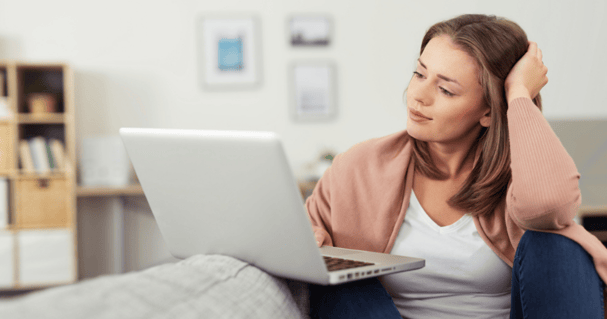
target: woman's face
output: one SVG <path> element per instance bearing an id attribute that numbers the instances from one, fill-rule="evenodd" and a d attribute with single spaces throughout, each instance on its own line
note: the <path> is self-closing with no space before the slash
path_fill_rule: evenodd
<path id="1" fill-rule="evenodd" d="M 408 109 L 407 130 L 410 135 L 418 140 L 451 144 L 472 140 L 478 138 L 482 126 L 488 127 L 490 123 L 489 108 L 484 105 L 483 98 L 483 91 L 478 76 L 479 69 L 474 59 L 454 45 L 448 36 L 443 35 L 435 37 L 429 41 L 418 61 L 416 69 L 407 89 L 407 105 Z"/>

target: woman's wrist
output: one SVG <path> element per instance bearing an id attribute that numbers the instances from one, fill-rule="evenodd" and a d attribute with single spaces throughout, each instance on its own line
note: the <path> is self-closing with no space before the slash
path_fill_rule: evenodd
<path id="1" fill-rule="evenodd" d="M 506 95 L 508 103 L 512 102 L 514 99 L 522 97 L 532 99 L 532 98 L 528 90 L 523 86 L 514 86 L 516 87 L 509 88 L 507 91 Z"/>

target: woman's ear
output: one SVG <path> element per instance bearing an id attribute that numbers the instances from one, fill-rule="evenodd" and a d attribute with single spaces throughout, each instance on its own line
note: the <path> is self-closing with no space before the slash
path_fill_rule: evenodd
<path id="1" fill-rule="evenodd" d="M 489 127 L 491 123 L 491 112 L 490 108 L 487 108 L 486 112 L 480 120 L 480 122 L 481 126 L 485 127 Z"/>

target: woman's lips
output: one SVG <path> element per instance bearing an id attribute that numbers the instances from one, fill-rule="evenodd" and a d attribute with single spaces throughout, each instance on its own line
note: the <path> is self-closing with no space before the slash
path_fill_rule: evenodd
<path id="1" fill-rule="evenodd" d="M 431 118 L 429 118 L 418 112 L 414 110 L 409 108 L 409 117 L 413 120 L 417 122 L 419 122 L 431 120 Z"/>

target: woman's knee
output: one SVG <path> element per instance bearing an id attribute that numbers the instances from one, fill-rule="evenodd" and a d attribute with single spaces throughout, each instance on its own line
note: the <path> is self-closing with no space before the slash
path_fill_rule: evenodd
<path id="1" fill-rule="evenodd" d="M 587 282 L 602 282 L 596 272 L 592 258 L 578 243 L 564 236 L 552 233 L 532 231 L 526 231 L 521 240 L 517 249 L 514 266 L 514 271 L 532 273 L 539 281 L 542 274 L 546 274 L 548 278 L 553 278 L 562 276 L 573 278 Z"/>
<path id="2" fill-rule="evenodd" d="M 543 232 L 527 231 L 519 242 L 513 267 L 513 291 L 519 291 L 522 303 L 529 305 L 527 310 L 540 309 L 561 309 L 563 313 L 585 309 L 590 312 L 602 316 L 603 294 L 604 284 L 596 272 L 592 258 L 578 243 L 561 235 Z M 598 316 L 587 316 L 568 316 L 574 318 L 594 318 Z"/>
<path id="3" fill-rule="evenodd" d="M 552 259 L 569 258 L 579 258 L 592 260 L 589 254 L 576 242 L 564 236 L 558 234 L 545 232 L 533 231 L 529 230 L 525 232 L 520 241 L 517 250 L 517 255 L 525 254 L 529 254 L 536 258 Z"/>

